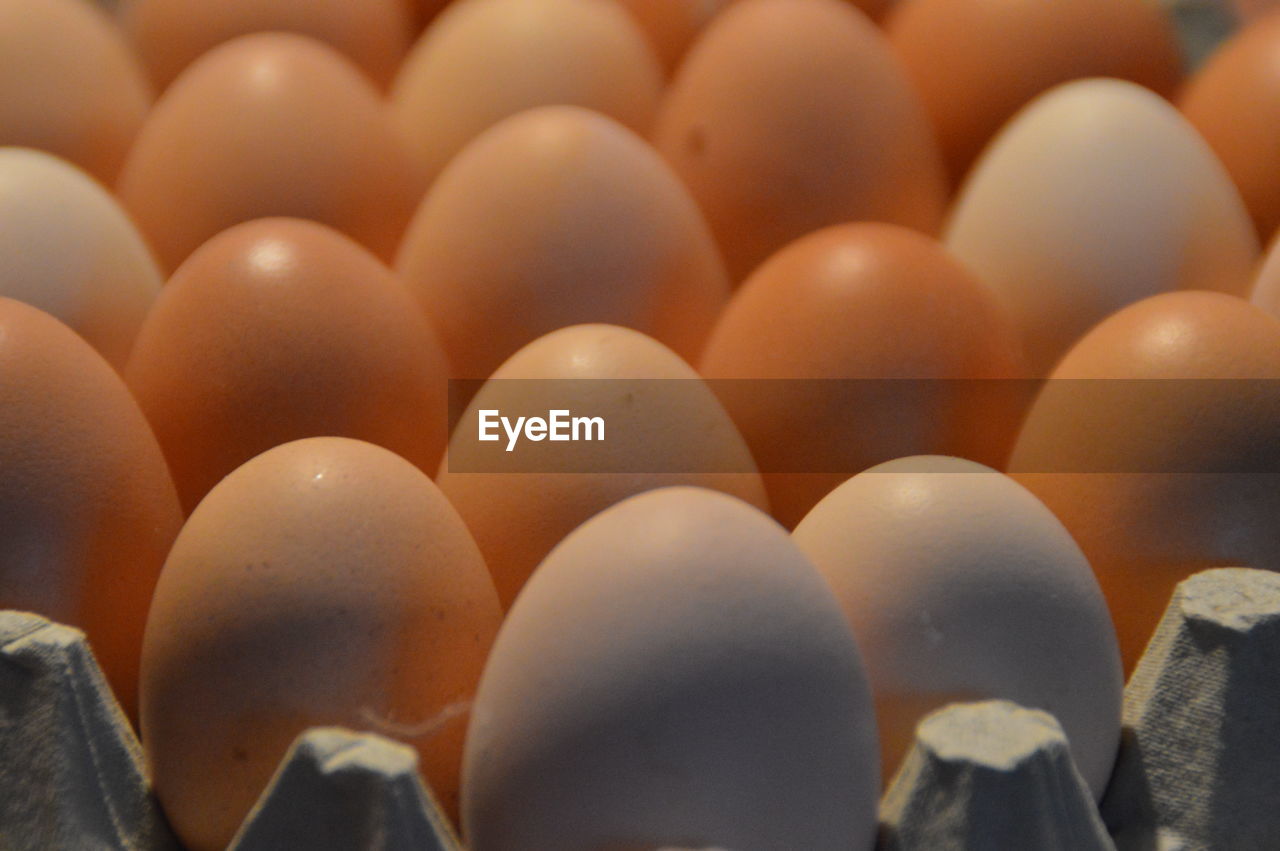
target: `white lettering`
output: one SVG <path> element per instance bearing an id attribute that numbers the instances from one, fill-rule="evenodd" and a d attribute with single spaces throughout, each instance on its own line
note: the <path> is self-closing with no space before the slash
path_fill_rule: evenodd
<path id="1" fill-rule="evenodd" d="M 604 421 L 602 417 L 573 417 L 572 422 L 572 441 L 582 440 L 590 441 L 595 440 L 604 441 Z M 584 436 L 579 438 L 579 426 L 583 426 Z M 598 436 L 592 437 L 592 429 L 593 425 Z"/>
<path id="2" fill-rule="evenodd" d="M 495 433 L 490 433 L 490 430 L 497 427 L 498 423 L 495 419 L 499 412 L 495 409 L 483 409 L 479 411 L 479 431 L 478 440 L 484 442 L 491 442 L 499 440 L 499 435 Z"/>
<path id="3" fill-rule="evenodd" d="M 501 415 L 497 409 L 483 409 L 478 412 L 478 440 L 484 442 L 495 442 L 501 440 L 496 428 L 500 425 L 507 438 L 505 451 L 512 452 L 522 436 L 526 439 L 536 442 L 547 440 L 559 442 L 570 441 L 604 441 L 605 423 L 603 417 L 573 417 L 568 409 L 553 409 L 548 412 L 548 417 L 518 417 L 514 419 Z"/>

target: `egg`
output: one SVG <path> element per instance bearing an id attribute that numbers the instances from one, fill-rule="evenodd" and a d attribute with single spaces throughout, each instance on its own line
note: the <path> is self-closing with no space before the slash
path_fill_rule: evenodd
<path id="1" fill-rule="evenodd" d="M 213 47 L 236 36 L 262 31 L 286 31 L 311 36 L 338 49 L 381 86 L 387 87 L 409 45 L 411 20 L 404 0 L 364 0 L 358 3 L 330 0 L 230 0 L 212 3 L 205 0 L 124 0 L 118 11 L 119 20 L 156 87 L 163 91 L 186 66 Z"/>
<path id="2" fill-rule="evenodd" d="M 423 200 L 407 231 L 395 266 L 436 326 L 458 377 L 483 379 L 523 345 L 558 328 L 587 322 L 618 323 L 652 335 L 687 358 L 696 357 L 729 293 L 726 272 L 708 228 L 688 192 L 656 153 L 640 137 L 606 117 L 581 108 L 560 106 L 530 110 L 505 120 L 476 139 L 446 169 Z"/>
<path id="3" fill-rule="evenodd" d="M 384 260 L 390 260 L 424 186 L 391 126 L 388 112 L 371 83 L 334 49 L 297 34 L 269 33 L 243 36 L 216 47 L 189 67 L 160 98 L 132 149 L 116 189 L 157 253 L 164 269 L 170 272 L 205 240 L 236 223 L 266 216 L 296 216 L 326 223 L 359 240 Z"/>
<path id="4" fill-rule="evenodd" d="M 426 778 L 444 805 L 455 810 L 463 734 L 473 692 L 500 618 L 497 600 L 474 541 L 441 493 L 421 471 L 387 450 L 360 441 L 330 437 L 299 440 L 269 450 L 237 469 L 207 495 L 182 529 L 164 565 L 148 620 L 143 651 L 142 735 L 156 793 L 180 840 L 193 851 L 225 847 L 296 736 L 309 727 L 333 725 L 381 733 L 417 748 Z"/>
<path id="5" fill-rule="evenodd" d="M 1108 598 L 1127 666 L 1132 667 L 1153 631 L 1176 583 L 1199 569 L 1212 566 L 1243 566 L 1280 570 L 1280 491 L 1277 487 L 1276 449 L 1280 442 L 1280 321 L 1245 300 L 1219 293 L 1187 292 L 1153 296 L 1116 313 L 1091 330 L 1062 360 L 1032 408 L 1011 456 L 1009 470 L 1053 510 L 1075 537 L 1091 563 Z"/>
<path id="6" fill-rule="evenodd" d="M 800 236 L 826 225 L 864 219 L 889 222 L 933 233 L 940 224 L 946 192 L 940 156 L 923 109 L 881 32 L 860 11 L 838 0 L 744 0 L 717 16 L 687 55 L 664 98 L 655 127 L 656 144 L 699 203 L 725 256 L 732 280 L 740 281 L 769 255 Z"/>
<path id="7" fill-rule="evenodd" d="M 433 23 L 405 60 L 392 89 L 392 107 L 397 126 L 423 171 L 432 178 L 474 137 L 503 118 L 534 106 L 561 104 L 579 105 L 607 114 L 636 132 L 648 132 L 662 86 L 662 69 L 638 24 L 616 3 L 593 0 L 457 0 Z"/>
<path id="8" fill-rule="evenodd" d="M 140 409 L 113 368 L 82 338 L 47 314 L 15 300 L 0 297 L 0 609 L 28 610 L 84 630 L 121 706 L 132 716 L 137 710 L 138 670 L 144 623 L 157 576 L 183 518 L 161 450 Z"/>
<path id="9" fill-rule="evenodd" d="M 1018 328 L 1034 376 L 1047 376 L 1058 358 L 1095 323 L 1128 304 L 1161 292 L 1180 289 L 1210 289 L 1241 294 L 1248 288 L 1258 254 L 1258 244 L 1239 195 L 1207 145 L 1168 103 L 1145 88 L 1124 81 L 1097 79 L 1065 84 L 1035 99 L 1002 131 L 984 154 L 956 202 L 943 240 L 948 249 L 999 295 Z"/>
<path id="10" fill-rule="evenodd" d="M 266 219 L 235 226 L 202 245 L 172 276 L 142 328 L 125 376 L 164 449 L 185 510 L 189 512 L 214 485 L 241 464 L 276 445 L 309 436 L 347 436 L 386 446 L 429 473 L 438 466 L 448 433 L 447 361 L 433 331 L 397 278 L 358 244 L 324 225 L 295 219 Z"/>
<path id="11" fill-rule="evenodd" d="M 1280 224 L 1280 177 L 1267 164 L 1280 142 L 1280 75 L 1276 68 L 1276 56 L 1280 54 L 1280 10 L 1272 10 L 1241 30 L 1214 53 L 1188 83 L 1178 100 L 1181 110 L 1217 153 L 1243 196 L 1259 236 L 1269 242 Z"/>
<path id="12" fill-rule="evenodd" d="M 49 151 L 80 166 L 102 182 L 113 181 L 151 106 L 152 94 L 144 74 L 123 38 L 103 11 L 83 0 L 0 0 L 0 145 L 17 145 Z"/>
<path id="13" fill-rule="evenodd" d="M 640 25 L 649 39 L 665 70 L 669 74 L 675 70 L 690 45 L 716 14 L 736 0 L 618 0 Z"/>
<path id="14" fill-rule="evenodd" d="M 933 239 L 897 225 L 864 223 L 833 226 L 795 241 L 766 261 L 738 290 L 717 324 L 698 368 L 717 391 L 750 446 L 764 476 L 775 518 L 790 528 L 831 489 L 851 475 L 882 461 L 928 451 L 960 454 L 1003 465 L 1022 413 L 1018 400 L 1021 357 L 1015 328 L 993 296 Z"/>
<path id="15" fill-rule="evenodd" d="M 509 358 L 479 390 L 456 424 L 437 481 L 472 531 L 488 563 L 504 606 L 508 607 L 536 565 L 561 539 L 589 517 L 631 494 L 667 485 L 686 484 L 717 488 L 767 510 L 764 487 L 746 444 L 718 400 L 689 365 L 657 341 L 630 329 L 598 324 L 568 327 L 539 338 Z M 574 443 L 526 442 L 520 451 L 506 452 L 507 439 L 482 444 L 479 440 L 480 411 L 497 411 L 493 416 L 547 416 L 552 409 L 604 421 L 600 431 Z"/>
<path id="16" fill-rule="evenodd" d="M 92 177 L 60 158 L 35 150 L 12 147 L 0 151 L 0 293 L 48 312 L 84 337 L 115 367 L 123 368 L 138 330 L 164 280 L 146 244 L 119 203 Z"/>
<path id="17" fill-rule="evenodd" d="M 951 177 L 958 182 L 999 128 L 1033 97 L 1063 82 L 1088 77 L 1113 77 L 1134 81 L 1164 96 L 1171 96 L 1181 79 L 1181 60 L 1176 35 L 1162 11 L 1151 0 L 1076 0 L 1072 2 L 1046 2 L 1042 0 L 914 0 L 898 5 L 888 21 L 887 32 L 931 118 Z"/>
<path id="18" fill-rule="evenodd" d="M 473 851 L 671 847 L 778 849 L 870 849 L 874 846 L 878 784 L 874 712 L 857 648 L 829 589 L 776 523 L 739 500 L 700 488 L 673 487 L 634 496 L 586 521 L 545 559 L 505 620 L 482 676 L 466 746 L 462 811 L 466 836 Z"/>
<path id="19" fill-rule="evenodd" d="M 925 714 L 950 702 L 1000 698 L 1053 714 L 1066 733 L 1076 766 L 1096 797 L 1100 798 L 1110 777 L 1120 739 L 1123 676 L 1116 637 L 1103 596 L 1081 549 L 1045 505 L 1007 476 L 974 462 L 942 456 L 919 456 L 886 462 L 850 479 L 818 503 L 794 530 L 793 540 L 829 582 L 851 626 L 865 660 L 881 728 L 885 769 L 895 768 L 912 744 L 915 724 Z"/>

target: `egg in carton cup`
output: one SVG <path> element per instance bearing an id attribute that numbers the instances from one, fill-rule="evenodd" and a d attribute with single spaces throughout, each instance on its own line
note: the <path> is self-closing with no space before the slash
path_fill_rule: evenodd
<path id="1" fill-rule="evenodd" d="M 918 726 L 916 742 L 881 801 L 878 849 L 914 849 L 1258 849 L 1272 847 L 1280 829 L 1276 767 L 1280 755 L 1280 574 L 1242 567 L 1204 570 L 1180 584 L 1125 692 L 1124 744 L 1100 809 L 1073 763 L 1061 728 L 1051 715 L 1003 701 L 954 704 L 927 716 Z M 97 848 L 142 851 L 180 848 L 151 792 L 140 745 L 98 668 L 82 632 L 31 614 L 5 610 L 0 617 L 0 846 L 6 849 Z M 422 849 L 456 851 L 464 847 L 418 772 L 416 751 L 375 734 L 319 727 L 299 736 L 231 844 L 234 849 Z"/>

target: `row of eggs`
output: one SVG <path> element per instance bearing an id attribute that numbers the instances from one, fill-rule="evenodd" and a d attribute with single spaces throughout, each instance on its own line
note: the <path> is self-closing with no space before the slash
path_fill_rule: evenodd
<path id="1" fill-rule="evenodd" d="M 663 92 L 678 46 L 655 56 L 634 22 L 604 0 L 465 0 L 437 20 L 395 74 L 395 50 L 338 44 L 374 82 L 321 42 L 280 34 L 240 37 L 212 50 L 200 11 L 238 4 L 126 3 L 134 38 L 191 26 L 188 47 L 140 52 L 164 94 L 152 109 L 132 59 L 86 5 L 0 2 L 0 86 L 22 90 L 3 140 L 53 149 L 114 185 L 119 201 L 67 161 L 26 149 L 0 149 L 0 245 L 7 299 L 0 307 L 0 521 L 5 607 L 28 608 L 84 627 L 143 738 L 163 806 L 192 849 L 225 845 L 295 733 L 320 722 L 376 729 L 417 744 L 426 776 L 478 849 L 667 844 L 822 848 L 871 843 L 880 764 L 892 771 L 921 712 L 948 700 L 998 695 L 1055 712 L 1089 787 L 1102 794 L 1118 742 L 1122 665 L 1135 659 L 1174 580 L 1205 564 L 1273 565 L 1276 491 L 1259 474 L 1135 474 L 1132 470 L 1267 468 L 1280 414 L 1266 381 L 1280 376 L 1280 261 L 1259 266 L 1258 236 L 1273 229 L 1266 172 L 1252 174 L 1273 136 L 1249 114 L 1270 84 L 1262 60 L 1280 29 L 1253 25 L 1191 84 L 1181 114 L 1161 98 L 1177 85 L 1176 57 L 1158 16 L 1140 3 L 1022 4 L 1046 16 L 1080 6 L 1083 24 L 1028 14 L 1030 31 L 1056 34 L 1069 49 L 963 18 L 964 3 L 912 0 L 890 21 L 889 38 L 838 0 L 743 0 L 715 20 Z M 870 398 L 809 400 L 802 429 L 776 399 L 702 395 L 680 411 L 632 405 L 602 384 L 596 410 L 650 423 L 641 442 L 608 447 L 653 470 L 680 452 L 745 473 L 471 474 L 447 468 L 446 376 L 497 378 L 1260 379 L 1210 405 L 1181 393 L 1155 411 L 1146 397 L 1112 399 L 1102 411 L 1056 381 L 1034 403 L 954 411 L 895 405 L 890 428 L 849 445 L 851 424 L 876 415 Z M 946 64 L 966 52 L 937 39 L 963 32 L 984 55 L 1017 43 L 1001 73 L 1040 88 L 1083 70 L 1132 79 L 1075 82 L 1040 96 L 977 153 L 1029 93 L 1003 90 Z M 851 471 L 922 451 L 981 459 L 1015 477 L 950 457 L 905 458 L 857 475 L 787 473 L 795 455 L 849 453 L 818 468 Z M 333 19 L 319 5 L 371 16 L 371 4 L 305 4 L 310 27 Z M 939 241 L 925 235 L 941 228 L 950 182 L 970 172 Z M 50 110 L 63 88 L 101 103 Z M 669 3 L 694 19 L 730 4 Z M 1249 126 L 1236 154 L 1219 132 Z M 59 133 L 102 149 L 59 148 Z"/>

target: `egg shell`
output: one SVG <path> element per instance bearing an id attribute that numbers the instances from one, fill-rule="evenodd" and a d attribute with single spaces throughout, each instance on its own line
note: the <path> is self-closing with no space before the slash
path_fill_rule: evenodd
<path id="1" fill-rule="evenodd" d="M 183 520 L 177 497 L 159 446 L 138 407 L 114 369 L 79 336 L 47 314 L 15 300 L 0 297 L 0 608 L 30 611 L 84 630 L 121 705 L 130 716 L 136 715 L 139 659 L 145 619 L 158 573 Z"/>
<path id="2" fill-rule="evenodd" d="M 164 280 L 149 249 L 123 208 L 97 181 L 66 161 L 39 151 L 21 148 L 0 148 L 0 294 L 32 305 L 54 316 L 84 337 L 116 368 L 123 368 L 139 328 Z"/>
<path id="3" fill-rule="evenodd" d="M 275 447 L 239 468 L 211 491 L 185 524 L 163 569 L 147 625 L 143 658 L 142 735 L 157 795 L 180 839 L 193 851 L 225 847 L 296 737 L 309 727 L 333 725 L 381 733 L 417 748 L 425 776 L 442 802 L 455 811 L 462 741 L 473 692 L 501 615 L 482 558 L 456 513 L 426 475 L 386 449 L 346 438 L 311 438 Z"/>
<path id="4" fill-rule="evenodd" d="M 17 145 L 49 151 L 82 167 L 100 181 L 113 182 L 151 104 L 152 94 L 143 72 L 118 30 L 102 10 L 82 0 L 0 0 L 0 145 Z"/>
<path id="5" fill-rule="evenodd" d="M 216 45 L 238 36 L 263 31 L 292 32 L 317 38 L 344 53 L 380 86 L 388 86 L 410 44 L 410 14 L 403 0 L 363 0 L 357 3 L 335 0 L 227 0 L 212 3 L 205 0 L 125 0 L 117 11 L 118 18 L 155 86 L 162 91 L 193 61 Z"/>
<path id="6" fill-rule="evenodd" d="M 884 768 L 893 770 L 912 745 L 915 724 L 926 713 L 956 700 L 1003 699 L 1051 713 L 1064 728 L 1077 767 L 1097 799 L 1101 797 L 1110 776 L 1120 738 L 1123 677 L 1114 628 L 1088 561 L 1061 522 L 1034 496 L 1007 476 L 974 462 L 942 456 L 918 456 L 880 464 L 844 483 L 815 506 L 794 531 L 793 542 L 811 559 L 833 588 L 864 655 L 881 725 Z"/>
<path id="7" fill-rule="evenodd" d="M 384 260 L 390 259 L 425 185 L 391 127 L 388 110 L 373 85 L 339 53 L 319 42 L 295 34 L 267 33 L 239 37 L 212 50 L 186 69 L 158 102 L 139 135 L 117 184 L 119 195 L 155 249 L 164 268 L 170 272 L 205 240 L 236 223 L 266 216 L 293 216 L 325 222 L 355 238 Z"/>
<path id="8" fill-rule="evenodd" d="M 1011 457 L 1009 471 L 1053 510 L 1075 537 L 1092 564 L 1111 607 L 1127 668 L 1132 667 L 1153 631 L 1175 584 L 1201 568 L 1225 565 L 1280 569 L 1280 489 L 1276 453 L 1280 438 L 1280 321 L 1245 300 L 1217 293 L 1185 292 L 1152 297 L 1126 308 L 1099 324 L 1065 356 L 1032 408 Z"/>
<path id="9" fill-rule="evenodd" d="M 888 36 L 931 117 L 951 178 L 958 181 L 1003 124 L 1035 96 L 1059 84 L 1080 78 L 1111 77 L 1129 80 L 1171 97 L 1181 78 L 1181 59 L 1175 33 L 1157 4 L 1146 0 L 1079 0 L 1075 2 L 1045 2 L 1041 0 L 914 0 L 898 5 L 886 24 Z"/>
<path id="10" fill-rule="evenodd" d="M 266 219 L 235 226 L 204 244 L 174 273 L 142 328 L 125 377 L 166 452 L 185 510 L 189 512 L 214 485 L 238 466 L 271 447 L 307 436 L 347 436 L 385 446 L 429 473 L 435 471 L 445 447 L 448 429 L 447 362 L 434 333 L 396 277 L 363 248 L 338 232 L 317 223 L 293 219 Z"/>
<path id="11" fill-rule="evenodd" d="M 485 556 L 504 606 L 509 605 L 537 564 L 566 535 L 586 519 L 627 496 L 658 487 L 682 484 L 703 486 L 725 491 L 767 511 L 765 490 L 747 446 L 714 394 L 676 354 L 639 332 L 608 325 L 579 325 L 548 334 L 515 353 L 481 388 L 456 426 L 437 481 L 469 526 Z M 488 409 L 508 412 L 528 400 L 543 401 L 542 411 L 557 408 L 604 419 L 606 429 L 603 442 L 569 444 L 569 457 L 535 456 L 533 465 L 524 463 L 529 454 L 494 452 L 498 466 L 477 473 L 478 466 L 457 463 L 460 456 L 475 460 L 477 411 Z M 531 444 L 525 452 L 554 448 L 551 443 Z M 669 379 L 638 383 L 630 379 Z"/>
<path id="12" fill-rule="evenodd" d="M 602 115 L 576 107 L 558 106 L 530 110 L 505 120 L 476 139 L 446 169 L 424 199 L 407 231 L 395 266 L 436 326 L 458 377 L 482 380 L 524 344 L 559 328 L 591 321 L 625 325 L 652 335 L 687 358 L 695 358 L 729 294 L 726 273 L 706 223 L 685 188 L 642 138 Z"/>
<path id="13" fill-rule="evenodd" d="M 1189 81 L 1179 98 L 1179 107 L 1221 159 L 1244 198 L 1260 238 L 1269 242 L 1280 225 L 1280 176 L 1267 164 L 1280 142 L 1280 77 L 1276 57 L 1280 55 L 1280 10 L 1273 10 L 1262 16 L 1224 43 Z"/>
<path id="14" fill-rule="evenodd" d="M 724 255 L 733 281 L 740 281 L 760 262 L 787 243 L 825 225 L 858 220 L 886 221 L 934 233 L 941 221 L 946 192 L 940 157 L 924 111 L 882 33 L 860 11 L 838 0 L 744 0 L 718 15 L 692 48 L 664 97 L 655 128 L 655 142 L 703 209 Z"/>
<path id="15" fill-rule="evenodd" d="M 662 87 L 662 69 L 638 24 L 617 3 L 592 0 L 458 0 L 436 19 L 405 60 L 392 89 L 392 106 L 397 126 L 421 168 L 432 178 L 474 137 L 506 116 L 541 105 L 568 104 L 590 108 L 610 116 L 636 132 L 648 132 Z"/>
<path id="16" fill-rule="evenodd" d="M 873 848 L 878 777 L 874 713 L 856 646 L 835 601 L 814 569 L 770 519 L 734 498 L 698 488 L 676 487 L 634 496 L 585 522 L 544 561 L 503 624 L 478 689 L 464 762 L 463 821 L 468 842 L 475 851 L 671 847 L 778 849 L 869 849 Z"/>
<path id="17" fill-rule="evenodd" d="M 1016 382 L 1003 383 L 1023 374 L 1016 331 L 993 295 L 931 238 L 899 226 L 865 223 L 833 226 L 797 240 L 769 259 L 742 285 L 722 315 L 701 359 L 700 371 L 712 384 L 749 444 L 764 476 L 775 518 L 792 528 L 827 492 L 853 474 L 882 461 L 928 451 L 958 454 L 1001 466 L 1006 460 L 1022 414 Z"/>
<path id="18" fill-rule="evenodd" d="M 1025 108 L 993 142 L 975 168 L 953 208 L 944 241 L 947 248 L 998 294 L 1019 328 L 1033 375 L 1046 377 L 1059 357 L 1094 324 L 1126 305 L 1157 293 L 1180 289 L 1209 289 L 1240 294 L 1248 288 L 1259 248 L 1242 202 L 1218 160 L 1190 125 L 1167 102 L 1145 88 L 1124 81 L 1098 79 L 1068 83 L 1042 95 Z"/>
<path id="19" fill-rule="evenodd" d="M 620 4 L 634 17 L 646 34 L 665 70 L 669 74 L 675 70 L 688 48 L 707 25 L 721 10 L 736 0 L 619 0 Z"/>
<path id="20" fill-rule="evenodd" d="M 1253 281 L 1249 295 L 1251 301 L 1280 319 L 1280 256 L 1279 243 L 1273 241 L 1263 260 L 1259 265 L 1257 274 Z"/>

